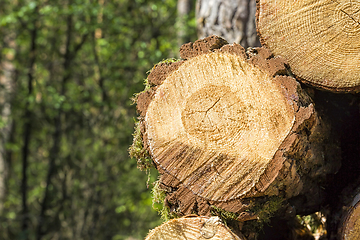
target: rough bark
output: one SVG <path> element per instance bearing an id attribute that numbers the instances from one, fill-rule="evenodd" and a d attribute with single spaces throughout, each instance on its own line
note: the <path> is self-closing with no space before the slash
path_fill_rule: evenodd
<path id="1" fill-rule="evenodd" d="M 198 33 L 198 38 L 203 38 L 212 35 L 217 35 L 223 37 L 230 43 L 237 43 L 241 45 L 245 48 L 250 47 L 258 47 L 260 44 L 256 31 L 255 19 L 256 5 L 255 0 L 198 0 L 196 7 L 196 14 Z"/>
<path id="2" fill-rule="evenodd" d="M 339 1 L 327 0 L 315 1 L 311 0 L 293 1 L 257 0 L 257 27 L 260 37 L 261 43 L 270 49 L 275 55 L 279 55 L 287 59 L 292 70 L 299 80 L 305 83 L 324 89 L 343 92 L 356 91 L 360 90 L 360 70 L 358 66 L 360 65 L 360 58 L 359 56 L 360 44 L 359 40 L 360 36 L 360 11 L 358 11 L 360 4 L 358 1 Z"/>
<path id="3" fill-rule="evenodd" d="M 231 230 L 224 225 L 218 217 L 199 217 L 195 215 L 189 216 L 169 221 L 154 229 L 150 231 L 148 235 L 145 240 L 174 240 L 172 239 L 185 240 L 208 239 L 217 240 L 245 240 L 245 238 L 241 235 L 238 236 L 231 232 Z"/>
<path id="4" fill-rule="evenodd" d="M 317 211 L 324 200 L 323 191 L 328 175 L 336 172 L 339 167 L 339 153 L 336 145 L 329 135 L 329 127 L 318 115 L 310 98 L 293 78 L 287 75 L 286 61 L 279 57 L 274 57 L 267 49 L 261 48 L 250 49 L 246 52 L 239 44 L 228 45 L 222 38 L 214 36 L 183 45 L 179 53 L 184 60 L 174 63 L 163 63 L 156 66 L 147 78 L 151 88 L 138 96 L 137 105 L 144 144 L 161 175 L 160 185 L 167 193 L 165 201 L 171 212 L 181 216 L 194 213 L 205 216 L 209 216 L 217 211 L 235 212 L 237 221 L 245 221 L 260 218 L 263 211 L 275 211 L 282 207 L 284 214 L 306 213 Z M 265 210 L 266 206 L 271 206 L 277 209 Z"/>

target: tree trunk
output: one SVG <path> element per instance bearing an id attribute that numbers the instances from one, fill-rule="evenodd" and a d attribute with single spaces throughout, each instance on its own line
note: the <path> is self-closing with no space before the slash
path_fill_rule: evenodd
<path id="1" fill-rule="evenodd" d="M 286 61 L 279 57 L 273 57 L 268 50 L 261 48 L 251 49 L 247 52 L 238 44 L 228 45 L 224 39 L 214 36 L 183 45 L 179 52 L 183 61 L 172 63 L 160 63 L 153 69 L 148 77 L 148 82 L 151 87 L 138 96 L 137 103 L 144 146 L 161 174 L 160 185 L 166 193 L 165 201 L 171 212 L 180 216 L 194 213 L 204 216 L 226 212 L 235 213 L 237 221 L 244 221 L 269 217 L 280 209 L 289 214 L 317 211 L 324 200 L 323 195 L 327 175 L 335 173 L 339 167 L 338 149 L 329 134 L 329 126 L 319 118 L 310 98 L 293 78 L 287 75 Z"/>
<path id="2" fill-rule="evenodd" d="M 0 106 L 1 124 L 2 126 L 0 132 L 0 193 L 0 213 L 1 215 L 4 200 L 6 192 L 6 181 L 8 174 L 8 166 L 7 162 L 5 158 L 6 154 L 6 149 L 5 147 L 10 137 L 12 125 L 12 121 L 10 117 L 11 111 L 11 102 L 10 100 L 13 87 L 13 76 L 14 68 L 12 63 L 4 60 L 0 64 L 0 83 L 1 87 L 0 96 Z"/>
<path id="3" fill-rule="evenodd" d="M 178 31 L 177 29 L 177 35 L 179 47 L 183 44 L 189 42 L 190 40 L 186 30 L 187 30 L 187 23 L 189 14 L 191 10 L 191 1 L 189 0 L 178 0 L 177 5 L 177 15 L 178 13 L 177 22 Z"/>
<path id="4" fill-rule="evenodd" d="M 327 0 L 315 1 L 305 0 L 297 2 L 285 0 L 281 1 L 275 0 L 258 0 L 257 11 L 258 31 L 260 35 L 261 43 L 267 47 L 276 55 L 284 56 L 287 59 L 292 70 L 299 80 L 317 87 L 333 91 L 358 91 L 360 88 L 360 59 L 359 55 L 360 43 L 360 26 L 359 22 L 360 16 L 360 11 L 358 11 L 360 4 L 358 1 L 337 1 Z"/>
<path id="5" fill-rule="evenodd" d="M 253 47 L 261 46 L 257 35 L 255 21 L 256 4 L 254 0 L 197 0 L 196 13 L 198 33 L 198 38 L 203 38 L 212 35 L 217 35 L 225 38 L 228 42 L 232 43 L 234 42 L 242 45 L 245 49 L 250 46 Z"/>
<path id="6" fill-rule="evenodd" d="M 175 239 L 188 240 L 206 239 L 219 240 L 246 240 L 241 234 L 238 236 L 231 232 L 231 230 L 224 225 L 218 217 L 198 217 L 194 215 L 193 216 L 189 216 L 169 221 L 154 229 L 149 233 L 145 240 L 171 240 Z"/>

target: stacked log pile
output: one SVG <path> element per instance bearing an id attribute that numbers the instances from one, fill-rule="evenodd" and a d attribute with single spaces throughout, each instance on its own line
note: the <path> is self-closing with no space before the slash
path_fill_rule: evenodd
<path id="1" fill-rule="evenodd" d="M 329 217 L 328 237 L 334 239 L 360 239 L 360 196 L 358 188 L 352 188 L 350 195 L 338 202 L 329 197 L 332 190 L 337 191 L 348 183 L 336 184 L 338 176 L 343 177 L 344 168 L 340 169 L 343 153 L 341 141 L 344 137 L 336 131 L 336 119 L 327 119 L 329 102 L 324 94 L 313 89 L 307 85 L 335 92 L 356 92 L 360 87 L 360 40 L 360 18 L 357 1 L 351 4 L 328 1 L 286 1 L 258 0 L 257 5 L 257 28 L 263 47 L 245 49 L 237 44 L 229 44 L 221 37 L 213 36 L 183 45 L 180 49 L 180 61 L 166 61 L 155 65 L 148 76 L 146 89 L 136 97 L 139 119 L 132 154 L 137 157 L 142 168 L 152 165 L 161 173 L 156 190 L 163 193 L 163 203 L 169 217 L 181 217 L 153 230 L 146 239 L 272 239 L 271 236 L 261 237 L 257 223 L 269 222 L 274 215 L 289 223 L 296 222 L 296 215 L 314 213 L 328 207 L 334 218 Z M 304 229 L 295 224 L 286 224 L 290 233 L 283 239 L 313 239 L 308 229 Z M 219 217 L 213 224 L 222 229 L 206 238 L 201 229 L 215 216 Z M 336 19 L 328 19 L 329 14 L 335 14 Z M 319 104 L 315 106 L 314 101 L 320 97 Z"/>

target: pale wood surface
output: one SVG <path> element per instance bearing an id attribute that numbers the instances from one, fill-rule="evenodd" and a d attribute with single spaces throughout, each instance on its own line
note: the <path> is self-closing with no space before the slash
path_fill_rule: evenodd
<path id="1" fill-rule="evenodd" d="M 218 217 L 182 217 L 184 218 L 175 219 L 171 220 L 152 230 L 151 230 L 145 240 L 194 240 L 200 239 L 223 240 L 246 240 L 243 238 L 241 238 L 232 233 L 220 220 Z"/>
<path id="2" fill-rule="evenodd" d="M 194 57 L 181 65 L 178 70 L 174 71 L 157 90 L 154 98 L 148 108 L 145 120 L 151 155 L 156 163 L 179 180 L 192 191 L 196 194 L 210 200 L 223 201 L 243 196 L 253 188 L 283 141 L 289 133 L 293 126 L 295 117 L 293 107 L 282 93 L 280 85 L 276 84 L 268 74 L 255 67 L 236 55 L 216 52 Z"/>
<path id="3" fill-rule="evenodd" d="M 258 31 L 260 34 L 261 42 L 269 48 L 275 55 L 279 55 L 287 59 L 292 70 L 299 79 L 315 86 L 331 90 L 340 91 L 350 91 L 359 89 L 360 81 L 360 9 L 360 1 L 356 0 L 335 1 L 333 0 L 259 0 L 257 16 L 258 20 Z"/>

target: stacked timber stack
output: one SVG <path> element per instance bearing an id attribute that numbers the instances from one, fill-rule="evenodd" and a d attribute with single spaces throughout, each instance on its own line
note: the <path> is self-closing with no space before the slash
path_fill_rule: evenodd
<path id="1" fill-rule="evenodd" d="M 148 76 L 146 89 L 136 97 L 139 116 L 138 134 L 134 143 L 139 151 L 134 153 L 142 167 L 152 162 L 161 175 L 156 190 L 165 193 L 163 203 L 171 217 L 180 217 L 195 214 L 200 217 L 185 217 L 171 221 L 153 230 L 146 239 L 193 239 L 217 237 L 212 239 L 258 239 L 257 229 L 252 227 L 254 222 L 267 222 L 271 216 L 277 215 L 292 222 L 297 214 L 308 214 L 318 211 L 328 203 L 326 192 L 340 167 L 340 154 L 336 139 L 332 134 L 330 124 L 321 117 L 309 95 L 296 80 L 319 88 L 336 92 L 354 92 L 359 89 L 360 81 L 360 2 L 341 3 L 336 1 L 290 1 L 258 0 L 257 5 L 257 25 L 261 43 L 265 47 L 244 49 L 238 44 L 228 44 L 224 39 L 214 36 L 183 45 L 180 50 L 181 60 L 163 62 L 156 65 Z M 359 194 L 355 191 L 350 202 L 344 200 L 341 220 L 335 238 L 344 239 L 360 239 Z M 211 237 L 204 237 L 202 229 L 213 215 L 220 217 L 213 226 L 220 226 Z M 286 239 L 310 239 L 308 234 L 296 234 Z M 224 228 L 224 222 L 232 229 Z"/>

